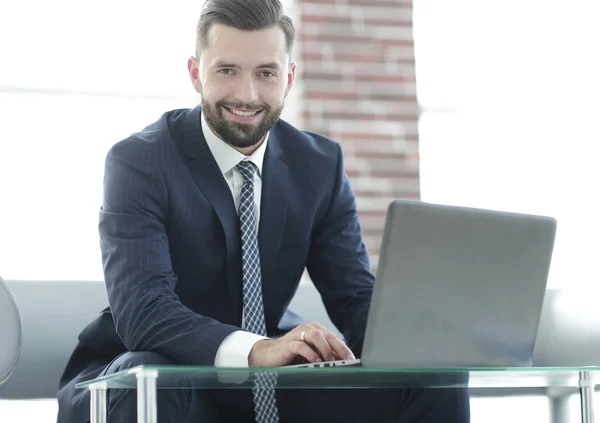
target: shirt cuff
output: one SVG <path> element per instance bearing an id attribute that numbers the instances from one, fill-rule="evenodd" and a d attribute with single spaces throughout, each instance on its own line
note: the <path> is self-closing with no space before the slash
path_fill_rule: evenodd
<path id="1" fill-rule="evenodd" d="M 226 337 L 218 348 L 214 364 L 215 367 L 241 368 L 248 368 L 248 358 L 250 351 L 256 342 L 269 338 L 245 331 L 240 330 L 232 333 Z"/>

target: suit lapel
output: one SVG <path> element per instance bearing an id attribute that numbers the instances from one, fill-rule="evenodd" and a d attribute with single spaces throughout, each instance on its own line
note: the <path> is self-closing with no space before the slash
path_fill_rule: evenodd
<path id="1" fill-rule="evenodd" d="M 190 174 L 213 208 L 223 228 L 226 241 L 227 257 L 227 281 L 230 295 L 236 310 L 239 310 L 241 320 L 242 300 L 241 248 L 239 220 L 230 190 L 205 140 L 200 123 L 200 108 L 196 107 L 187 114 L 184 127 L 182 150 L 185 155 L 191 159 L 187 164 Z M 270 134 L 263 163 L 260 220 L 258 237 L 263 284 L 268 284 L 276 263 L 288 207 L 288 198 L 287 189 L 289 181 L 287 164 L 283 160 L 279 137 L 273 129 Z"/>
<path id="2" fill-rule="evenodd" d="M 288 185 L 289 181 L 287 164 L 283 160 L 280 141 L 274 129 L 270 133 L 263 165 L 261 200 L 259 235 L 258 239 L 259 245 L 263 286 L 273 279 L 269 277 L 274 270 L 288 209 Z"/>
<path id="3" fill-rule="evenodd" d="M 227 260 L 227 281 L 230 295 L 236 310 L 239 310 L 239 316 L 241 320 L 242 297 L 241 274 L 241 250 L 239 226 L 239 222 L 231 192 L 205 140 L 200 123 L 200 108 L 196 107 L 189 112 L 186 118 L 183 137 L 183 153 L 193 160 L 186 164 L 194 180 L 213 208 L 222 226 L 226 240 Z"/>

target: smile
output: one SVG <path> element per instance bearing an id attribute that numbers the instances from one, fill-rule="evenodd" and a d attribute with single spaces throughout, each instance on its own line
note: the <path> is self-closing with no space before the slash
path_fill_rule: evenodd
<path id="1" fill-rule="evenodd" d="M 225 106 L 221 106 L 225 109 L 231 113 L 237 116 L 244 117 L 252 117 L 256 115 L 262 111 L 263 110 L 251 111 L 245 111 L 234 109 Z"/>

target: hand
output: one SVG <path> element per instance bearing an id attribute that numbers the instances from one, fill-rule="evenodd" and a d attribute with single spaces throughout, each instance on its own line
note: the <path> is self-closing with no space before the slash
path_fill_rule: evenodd
<path id="1" fill-rule="evenodd" d="M 352 352 L 339 337 L 318 323 L 312 323 L 299 326 L 282 337 L 277 339 L 262 340 L 255 343 L 248 356 L 248 364 L 252 367 L 276 367 L 291 364 L 299 358 L 311 363 L 315 362 L 355 358 Z"/>

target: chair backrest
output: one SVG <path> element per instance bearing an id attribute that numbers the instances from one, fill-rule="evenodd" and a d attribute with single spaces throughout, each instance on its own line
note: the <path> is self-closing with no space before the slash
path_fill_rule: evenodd
<path id="1" fill-rule="evenodd" d="M 6 381 L 12 373 L 20 356 L 22 337 L 22 329 L 20 313 L 11 291 L 2 278 L 0 276 L 0 385 Z"/>
<path id="2" fill-rule="evenodd" d="M 103 281 L 42 281 L 6 280 L 20 308 L 23 328 L 22 351 L 17 365 L 10 379 L 0 387 L 0 399 L 28 399 L 55 398 L 58 390 L 59 381 L 68 360 L 77 342 L 80 331 L 108 305 L 106 290 Z"/>
<path id="3" fill-rule="evenodd" d="M 574 291 L 566 290 L 548 289 L 546 292 L 534 355 L 533 365 L 541 367 L 564 366 L 585 366 L 600 365 L 600 308 L 597 297 L 593 292 L 581 290 Z"/>

